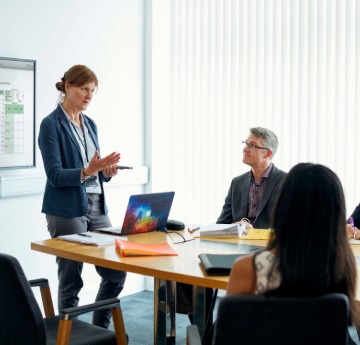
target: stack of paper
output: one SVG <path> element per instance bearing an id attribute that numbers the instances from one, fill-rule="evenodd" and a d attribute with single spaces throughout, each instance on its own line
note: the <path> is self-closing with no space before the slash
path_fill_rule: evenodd
<path id="1" fill-rule="evenodd" d="M 226 238 L 241 237 L 244 232 L 246 232 L 246 229 L 245 224 L 208 224 L 210 225 L 200 227 L 200 237 L 224 237 Z"/>
<path id="2" fill-rule="evenodd" d="M 360 240 L 352 238 L 350 240 L 349 238 L 349 243 L 352 244 L 359 245 L 360 244 Z"/>

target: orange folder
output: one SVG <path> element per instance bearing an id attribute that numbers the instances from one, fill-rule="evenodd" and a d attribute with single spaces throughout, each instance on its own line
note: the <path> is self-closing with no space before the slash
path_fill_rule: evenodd
<path id="1" fill-rule="evenodd" d="M 119 249 L 121 255 L 125 257 L 130 256 L 176 256 L 179 254 L 167 243 L 151 243 L 146 244 L 138 243 L 116 239 L 115 240 L 115 244 Z"/>

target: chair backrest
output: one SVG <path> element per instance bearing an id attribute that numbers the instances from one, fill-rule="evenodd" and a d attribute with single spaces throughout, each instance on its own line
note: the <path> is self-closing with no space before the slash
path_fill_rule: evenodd
<path id="1" fill-rule="evenodd" d="M 349 320 L 349 304 L 347 296 L 342 294 L 327 294 L 316 297 L 280 297 L 257 295 L 234 295 L 224 297 L 219 304 L 217 319 L 215 325 L 213 344 L 218 345 L 228 344 L 247 345 L 273 345 L 303 345 L 334 344 L 338 345 L 347 344 Z"/>
<path id="2" fill-rule="evenodd" d="M 17 259 L 9 255 L 4 254 L 0 254 L 0 272 L 1 276 L 0 283 L 0 344 L 15 345 L 23 344 L 32 345 L 46 345 L 46 336 L 44 323 L 42 314 L 30 286 L 20 265 Z"/>

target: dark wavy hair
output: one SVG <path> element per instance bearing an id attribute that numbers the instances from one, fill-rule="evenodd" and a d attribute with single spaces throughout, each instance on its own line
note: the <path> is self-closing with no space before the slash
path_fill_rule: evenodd
<path id="1" fill-rule="evenodd" d="M 333 292 L 344 293 L 348 296 L 350 304 L 352 321 L 359 325 L 359 318 L 356 314 L 355 296 L 356 280 L 356 263 L 346 235 L 346 216 L 344 192 L 340 180 L 332 170 L 320 164 L 299 163 L 291 169 L 284 181 L 271 220 L 271 227 L 275 233 L 275 240 L 269 243 L 267 250 L 274 249 L 279 261 L 279 270 L 281 277 L 281 285 L 277 290 L 277 294 L 314 295 Z"/>

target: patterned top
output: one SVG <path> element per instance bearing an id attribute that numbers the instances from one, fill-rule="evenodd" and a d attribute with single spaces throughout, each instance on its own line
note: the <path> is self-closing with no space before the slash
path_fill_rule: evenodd
<path id="1" fill-rule="evenodd" d="M 277 258 L 272 252 L 268 251 L 264 251 L 255 256 L 256 284 L 255 294 L 263 294 L 270 290 L 273 290 L 280 286 L 281 278 L 279 273 L 278 268 L 279 263 Z"/>
<path id="2" fill-rule="evenodd" d="M 266 185 L 267 180 L 271 172 L 273 166 L 272 162 L 264 173 L 259 183 L 256 183 L 252 173 L 252 171 L 250 171 L 251 179 L 249 193 L 249 205 L 247 218 L 248 218 L 251 224 L 254 222 L 259 205 Z"/>

